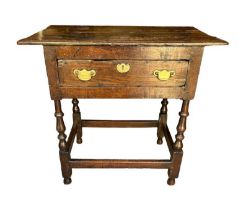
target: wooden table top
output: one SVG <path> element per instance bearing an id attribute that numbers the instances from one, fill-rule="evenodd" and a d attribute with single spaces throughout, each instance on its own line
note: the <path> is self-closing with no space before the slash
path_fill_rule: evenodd
<path id="1" fill-rule="evenodd" d="M 229 44 L 225 41 L 220 39 L 206 34 L 193 27 L 162 27 L 140 26 L 74 26 L 52 25 L 41 31 L 32 35 L 32 36 L 19 40 L 17 44 L 42 45 L 123 45 L 168 46 L 197 46 L 218 45 Z"/>

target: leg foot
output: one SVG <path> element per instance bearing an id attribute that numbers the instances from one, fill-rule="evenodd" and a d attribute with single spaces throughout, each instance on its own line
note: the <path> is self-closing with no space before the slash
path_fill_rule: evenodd
<path id="1" fill-rule="evenodd" d="M 168 178 L 167 183 L 167 184 L 171 186 L 175 184 L 175 178 Z"/>
<path id="2" fill-rule="evenodd" d="M 175 178 L 179 177 L 178 176 L 179 171 L 174 170 L 170 169 L 168 171 L 168 175 L 169 177 L 167 181 L 167 184 L 170 185 L 170 186 L 175 184 Z M 177 175 L 176 173 L 177 171 Z"/>
<path id="3" fill-rule="evenodd" d="M 76 144 L 82 144 L 82 138 L 77 138 L 76 142 L 78 143 Z"/>
<path id="4" fill-rule="evenodd" d="M 157 140 L 157 144 L 161 145 L 162 143 L 163 145 L 163 141 L 162 138 L 158 138 Z"/>
<path id="5" fill-rule="evenodd" d="M 71 178 L 64 178 L 64 184 L 67 185 L 71 183 L 72 182 Z"/>

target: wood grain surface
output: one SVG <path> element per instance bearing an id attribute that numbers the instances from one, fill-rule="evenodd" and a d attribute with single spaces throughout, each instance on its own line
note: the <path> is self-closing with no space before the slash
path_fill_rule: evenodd
<path id="1" fill-rule="evenodd" d="M 214 45 L 227 44 L 227 42 L 212 36 L 206 34 L 193 27 L 171 27 L 133 26 L 69 26 L 53 25 L 48 27 L 44 30 L 37 33 L 27 38 L 18 41 L 18 44 L 31 44 L 54 45 L 152 45 L 159 46 L 168 45 L 172 46 L 197 45 L 201 46 L 210 45 Z"/>

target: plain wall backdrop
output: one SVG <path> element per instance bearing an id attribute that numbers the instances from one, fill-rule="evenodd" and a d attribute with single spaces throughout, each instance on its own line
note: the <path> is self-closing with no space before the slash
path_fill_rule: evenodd
<path id="1" fill-rule="evenodd" d="M 238 81 L 237 60 L 238 50 L 238 28 L 237 24 L 238 14 L 235 0 L 197 1 L 186 0 L 174 1 L 146 0 L 94 1 L 90 0 L 82 1 L 77 0 L 57 1 L 8 0 L 0 2 L 1 40 L 0 56 L 1 60 L 0 92 L 1 96 L 0 111 L 0 210 L 21 209 L 27 210 L 34 209 L 80 209 L 84 210 L 101 209 L 105 210 L 140 209 L 195 209 L 238 209 L 236 200 L 238 187 L 237 152 L 238 145 L 237 132 L 238 103 L 237 99 Z M 48 84 L 45 68 L 42 46 L 16 46 L 17 40 L 30 35 L 52 24 L 89 25 L 140 25 L 169 26 L 194 26 L 209 34 L 223 39 L 229 42 L 229 46 L 213 46 L 205 48 L 195 99 L 191 103 L 184 143 L 184 156 L 180 174 L 175 186 L 171 187 L 166 184 L 167 178 L 167 170 L 107 169 L 91 169 L 73 170 L 72 185 L 63 186 L 58 155 L 58 142 L 55 128 L 54 107 L 49 95 Z M 76 146 L 73 152 L 74 157 L 105 158 L 152 158 L 169 156 L 164 146 L 156 146 L 156 129 L 92 129 L 84 129 L 84 143 Z M 158 119 L 161 100 L 80 100 L 82 118 L 109 119 Z M 181 101 L 171 100 L 169 104 L 169 125 L 174 137 Z M 71 123 L 71 100 L 63 100 L 63 109 L 68 133 Z"/>

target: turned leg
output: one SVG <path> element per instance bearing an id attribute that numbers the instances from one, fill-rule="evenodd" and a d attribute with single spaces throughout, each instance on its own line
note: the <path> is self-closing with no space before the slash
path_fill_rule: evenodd
<path id="1" fill-rule="evenodd" d="M 170 185 L 174 185 L 175 183 L 175 178 L 177 178 L 179 174 L 181 162 L 182 160 L 183 152 L 182 147 L 183 149 L 183 144 L 182 142 L 184 138 L 184 133 L 186 129 L 186 120 L 189 114 L 188 112 L 189 104 L 189 100 L 183 100 L 181 111 L 179 114 L 180 117 L 179 120 L 177 127 L 177 132 L 176 137 L 175 135 L 176 140 L 173 146 L 173 150 L 174 150 L 172 157 L 174 167 L 168 170 L 168 174 L 169 178 L 167 183 Z"/>
<path id="2" fill-rule="evenodd" d="M 72 101 L 73 105 L 73 123 L 76 127 L 77 125 L 77 135 L 76 133 L 77 141 L 75 141 L 79 144 L 83 143 L 82 142 L 82 128 L 81 115 L 80 110 L 78 105 L 79 101 L 77 99 L 73 99 Z"/>
<path id="3" fill-rule="evenodd" d="M 162 105 L 161 109 L 160 110 L 158 125 L 157 134 L 158 139 L 157 140 L 157 144 L 162 144 L 163 142 L 163 140 L 162 140 L 164 136 L 163 128 L 167 123 L 167 109 L 168 101 L 167 99 L 163 99 L 161 103 Z"/>
<path id="4" fill-rule="evenodd" d="M 186 129 L 186 121 L 189 114 L 188 112 L 189 104 L 189 100 L 183 100 L 182 108 L 180 114 L 179 112 L 180 117 L 179 122 L 177 126 L 177 133 L 175 137 L 176 139 L 174 146 L 174 149 L 177 150 L 182 150 L 183 146 L 182 140 L 184 139 L 184 133 Z"/>
<path id="5" fill-rule="evenodd" d="M 65 125 L 63 119 L 64 114 L 63 113 L 61 108 L 61 104 L 60 100 L 54 100 L 55 106 L 56 127 L 57 132 L 58 130 L 59 148 L 59 153 L 61 164 L 62 175 L 64 179 L 64 184 L 70 184 L 71 182 L 72 169 L 69 165 L 70 155 L 66 142 L 66 138 L 65 131 L 66 130 Z"/>

